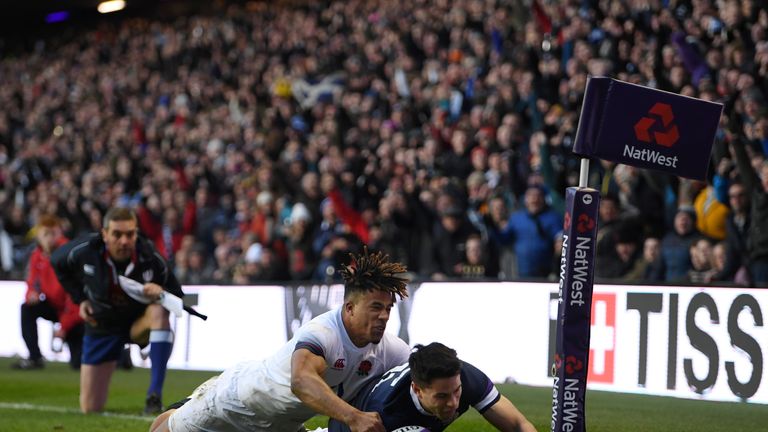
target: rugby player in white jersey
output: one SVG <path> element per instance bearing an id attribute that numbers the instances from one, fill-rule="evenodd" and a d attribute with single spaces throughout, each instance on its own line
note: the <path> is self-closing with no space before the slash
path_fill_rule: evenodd
<path id="1" fill-rule="evenodd" d="M 390 262 L 381 252 L 368 254 L 367 248 L 361 255 L 352 257 L 352 263 L 341 270 L 345 285 L 344 305 L 316 317 L 297 331 L 294 337 L 274 355 L 266 359 L 238 364 L 199 386 L 189 398 L 157 417 L 150 428 L 150 432 L 250 431 L 276 431 L 295 432 L 304 430 L 303 423 L 317 414 L 327 415 L 349 426 L 352 431 L 386 432 L 378 413 L 358 410 L 348 403 L 367 382 L 408 359 L 409 349 L 406 342 L 384 331 L 396 296 L 407 297 L 406 280 L 402 276 L 406 269 L 402 264 Z"/>

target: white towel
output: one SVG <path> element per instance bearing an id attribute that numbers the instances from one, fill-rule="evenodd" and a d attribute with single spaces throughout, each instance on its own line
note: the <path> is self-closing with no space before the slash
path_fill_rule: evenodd
<path id="1" fill-rule="evenodd" d="M 130 297 L 139 302 L 146 304 L 156 302 L 178 317 L 182 316 L 183 307 L 183 303 L 182 299 L 174 295 L 164 291 L 160 296 L 160 298 L 156 301 L 147 297 L 143 293 L 143 284 L 127 277 L 121 275 L 119 278 L 119 282 L 121 287 Z"/>

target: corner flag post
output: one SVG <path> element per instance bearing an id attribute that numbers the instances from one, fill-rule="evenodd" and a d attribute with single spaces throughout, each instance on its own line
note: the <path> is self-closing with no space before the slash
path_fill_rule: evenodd
<path id="1" fill-rule="evenodd" d="M 560 270 L 559 292 L 552 401 L 551 432 L 586 432 L 585 400 L 589 366 L 589 346 L 598 213 L 600 196 L 598 191 L 588 188 L 589 156 L 633 166 L 661 171 L 684 177 L 702 180 L 706 178 L 711 149 L 723 107 L 719 104 L 669 93 L 604 77 L 590 77 L 587 83 L 573 151 L 582 157 L 578 187 L 567 188 Z"/>
<path id="2" fill-rule="evenodd" d="M 554 382 L 552 408 L 552 431 L 585 431 L 585 399 L 589 358 L 589 348 L 592 292 L 594 269 L 598 212 L 600 195 L 598 191 L 586 187 L 587 174 L 589 163 L 588 159 L 582 159 L 579 188 L 571 187 L 566 189 L 566 212 L 564 218 L 563 240 L 561 253 L 556 345 L 555 346 L 555 363 L 553 367 Z"/>

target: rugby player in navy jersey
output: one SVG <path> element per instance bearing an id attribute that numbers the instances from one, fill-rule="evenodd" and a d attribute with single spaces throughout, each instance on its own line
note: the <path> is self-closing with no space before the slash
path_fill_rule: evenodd
<path id="1" fill-rule="evenodd" d="M 456 351 L 442 344 L 435 342 L 425 346 L 418 345 L 410 355 L 408 363 L 392 368 L 378 380 L 374 380 L 363 388 L 351 404 L 362 411 L 379 413 L 386 429 L 390 431 L 407 426 L 422 426 L 433 432 L 442 431 L 472 406 L 489 422 L 499 430 L 507 432 L 535 432 L 535 428 L 513 404 L 497 390 L 488 377 L 477 368 L 457 358 Z M 350 428 L 332 418 L 329 424 L 328 432 L 348 432 Z"/>

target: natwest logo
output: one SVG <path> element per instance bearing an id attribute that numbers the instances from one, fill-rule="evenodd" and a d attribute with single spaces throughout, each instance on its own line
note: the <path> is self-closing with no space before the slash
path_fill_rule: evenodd
<path id="1" fill-rule="evenodd" d="M 595 226 L 595 220 L 591 218 L 586 214 L 580 214 L 578 217 L 577 227 L 577 231 L 581 234 L 585 233 L 592 230 Z"/>
<path id="2" fill-rule="evenodd" d="M 566 374 L 570 376 L 577 372 L 581 371 L 583 368 L 583 361 L 572 355 L 566 356 L 565 362 Z"/>
<path id="3" fill-rule="evenodd" d="M 673 124 L 674 116 L 671 106 L 668 104 L 658 102 L 648 112 L 660 118 L 664 129 L 651 132 L 651 128 L 656 124 L 657 119 L 650 117 L 643 117 L 634 125 L 635 134 L 637 139 L 649 143 L 655 143 L 664 147 L 672 147 L 680 138 L 677 126 Z"/>

